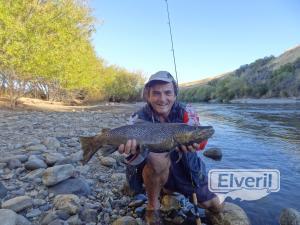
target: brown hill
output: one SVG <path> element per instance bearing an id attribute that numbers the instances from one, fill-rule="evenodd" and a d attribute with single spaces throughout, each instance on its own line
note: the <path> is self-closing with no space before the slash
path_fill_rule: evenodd
<path id="1" fill-rule="evenodd" d="M 249 64 L 243 65 L 239 68 L 233 71 L 215 77 L 187 83 L 180 85 L 182 90 L 180 94 L 181 99 L 185 101 L 209 101 L 214 100 L 222 102 L 226 102 L 232 99 L 241 98 L 255 98 L 300 97 L 300 45 L 293 47 L 277 57 L 270 56 L 259 59 Z"/>

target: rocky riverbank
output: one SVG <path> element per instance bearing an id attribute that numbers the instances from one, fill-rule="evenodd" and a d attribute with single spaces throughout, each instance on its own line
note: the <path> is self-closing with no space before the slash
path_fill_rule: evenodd
<path id="1" fill-rule="evenodd" d="M 74 108 L 65 112 L 27 111 L 23 110 L 13 111 L 0 109 L 0 197 L 1 201 L 0 214 L 0 224 L 11 225 L 28 225 L 87 224 L 91 225 L 98 224 L 143 224 L 143 216 L 145 209 L 146 196 L 142 195 L 132 198 L 126 189 L 124 156 L 117 153 L 105 158 L 98 156 L 94 157 L 87 165 L 82 166 L 80 162 L 82 155 L 78 136 L 87 136 L 94 135 L 104 128 L 112 128 L 125 124 L 130 114 L 136 110 L 137 105 L 127 105 L 123 104 L 115 105 L 104 104 L 103 107 L 98 106 L 88 111 L 82 109 Z M 181 195 L 171 196 L 166 195 L 162 200 L 162 210 L 166 220 L 170 224 L 193 224 L 193 208 L 191 203 Z M 223 222 L 229 220 L 233 223 L 238 220 L 240 224 L 250 224 L 246 214 L 237 206 L 227 203 L 225 212 L 221 219 Z M 220 224 L 220 218 L 209 215 L 203 219 L 209 218 L 215 224 Z"/>
<path id="2" fill-rule="evenodd" d="M 12 221 L 23 221 L 18 224 L 50 224 L 51 220 L 57 222 L 52 224 L 60 224 L 64 221 L 68 221 L 68 224 L 94 224 L 99 221 L 108 224 L 119 217 L 127 214 L 125 207 L 130 201 L 130 197 L 124 196 L 121 192 L 125 179 L 124 168 L 122 161 L 122 156 L 116 154 L 114 159 L 102 159 L 104 166 L 100 164 L 96 156 L 87 166 L 82 166 L 79 161 L 83 155 L 80 149 L 79 136 L 93 135 L 99 132 L 103 127 L 115 127 L 126 123 L 126 119 L 134 111 L 134 107 L 127 107 L 125 111 L 123 107 L 116 107 L 116 109 L 108 111 L 99 109 L 87 112 L 37 112 L 0 110 L 0 184 L 1 210 L 12 210 L 5 213 L 0 213 L 0 221 L 10 218 L 10 224 L 17 224 Z"/>

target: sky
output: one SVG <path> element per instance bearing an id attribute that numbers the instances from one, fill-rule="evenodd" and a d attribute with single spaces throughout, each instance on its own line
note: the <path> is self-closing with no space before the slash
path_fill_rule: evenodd
<path id="1" fill-rule="evenodd" d="M 189 82 L 219 75 L 236 69 L 243 65 L 251 63 L 257 59 L 272 55 L 277 56 L 287 50 L 300 44 L 300 0 L 294 0 L 198 0 L 168 0 L 178 77 L 179 83 Z M 108 65 L 116 65 L 133 72 L 141 72 L 147 77 L 160 70 L 166 70 L 175 76 L 175 72 L 172 53 L 166 6 L 166 0 L 91 0 L 90 5 L 97 20 L 96 31 L 92 38 L 92 42 L 98 56 L 104 59 Z"/>

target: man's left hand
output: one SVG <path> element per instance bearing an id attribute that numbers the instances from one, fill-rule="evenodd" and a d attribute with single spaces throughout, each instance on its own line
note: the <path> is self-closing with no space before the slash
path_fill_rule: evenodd
<path id="1" fill-rule="evenodd" d="M 185 152 L 183 153 L 191 152 L 195 152 L 198 148 L 199 150 L 199 145 L 198 143 L 194 143 L 192 145 L 188 145 L 188 146 L 184 145 L 180 145 L 180 146 L 175 148 L 179 151 Z"/>

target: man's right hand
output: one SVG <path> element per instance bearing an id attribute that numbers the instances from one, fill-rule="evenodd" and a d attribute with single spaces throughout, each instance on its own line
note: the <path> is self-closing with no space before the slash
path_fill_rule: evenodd
<path id="1" fill-rule="evenodd" d="M 126 144 L 121 144 L 118 149 L 118 152 L 121 154 L 125 153 L 126 154 L 135 154 L 137 151 L 137 143 L 135 139 L 131 139 L 129 140 L 128 140 Z"/>

